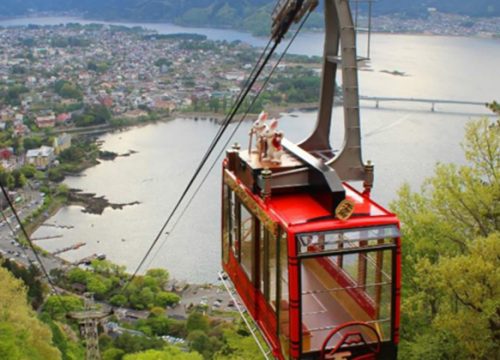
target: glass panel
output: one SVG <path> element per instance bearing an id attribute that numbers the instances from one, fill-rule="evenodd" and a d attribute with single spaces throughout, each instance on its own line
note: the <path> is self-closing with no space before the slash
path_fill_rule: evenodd
<path id="1" fill-rule="evenodd" d="M 382 340 L 389 340 L 391 336 L 391 296 L 392 282 L 391 271 L 385 271 L 391 269 L 393 249 L 343 255 L 343 266 L 339 266 L 338 256 L 324 256 L 305 259 L 301 260 L 302 339 L 304 352 L 319 351 L 325 339 L 331 330 L 349 321 L 362 321 L 372 326 L 379 334 Z M 349 329 L 349 331 L 360 332 L 367 342 L 375 341 L 377 337 L 370 331 L 363 327 Z M 332 347 L 340 341 L 343 334 L 339 333 L 332 338 L 328 347 Z"/>
<path id="2" fill-rule="evenodd" d="M 254 247 L 255 243 L 254 234 L 254 219 L 251 213 L 247 210 L 245 206 L 241 205 L 240 208 L 241 223 L 240 228 L 241 254 L 241 258 L 240 262 L 250 281 L 253 281 L 253 273 L 252 269 L 253 267 Z"/>
<path id="3" fill-rule="evenodd" d="M 231 239 L 231 208 L 230 197 L 231 191 L 227 185 L 223 185 L 223 234 L 222 236 L 223 238 L 222 250 L 223 262 L 226 265 L 228 261 L 229 249 Z"/>
<path id="4" fill-rule="evenodd" d="M 289 292 L 288 269 L 287 233 L 282 233 L 279 239 L 279 276 L 280 292 L 279 315 L 279 335 L 284 356 L 285 355 L 288 359 L 289 345 L 290 331 L 289 308 Z"/>
<path id="5" fill-rule="evenodd" d="M 231 191 L 229 195 L 229 199 L 230 203 L 229 205 L 230 209 L 230 220 L 231 234 L 230 238 L 232 250 L 235 257 L 239 262 L 240 253 L 239 251 L 240 247 L 239 245 L 238 228 L 238 208 L 236 205 L 236 198 L 235 193 Z"/>
<path id="6" fill-rule="evenodd" d="M 278 275 L 277 268 L 277 238 L 269 234 L 268 258 L 269 278 L 269 301 L 272 308 L 276 311 L 277 291 L 277 273 Z"/>
<path id="7" fill-rule="evenodd" d="M 298 236 L 300 253 L 311 253 L 327 251 L 333 251 L 339 249 L 341 243 L 345 247 L 359 247 L 361 241 L 367 246 L 372 246 L 384 244 L 391 244 L 394 240 L 393 238 L 399 237 L 399 230 L 395 225 L 385 226 L 358 229 L 346 229 L 327 232 L 303 234 Z M 379 239 L 385 239 L 386 242 L 380 243 Z"/>
<path id="8" fill-rule="evenodd" d="M 259 255 L 259 275 L 260 289 L 266 300 L 270 299 L 269 298 L 269 252 L 268 250 L 269 234 L 266 228 L 259 223 Z"/>

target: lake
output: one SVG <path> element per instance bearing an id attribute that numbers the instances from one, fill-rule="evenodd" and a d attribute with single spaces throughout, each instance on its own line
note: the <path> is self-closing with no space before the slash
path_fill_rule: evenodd
<path id="1" fill-rule="evenodd" d="M 105 253 L 109 259 L 133 271 L 154 239 L 218 129 L 218 125 L 207 120 L 200 121 L 177 119 L 169 122 L 155 124 L 103 136 L 103 149 L 123 154 L 133 149 L 136 153 L 128 157 L 120 157 L 87 170 L 79 177 L 68 178 L 65 182 L 68 186 L 101 195 L 116 203 L 141 202 L 118 210 L 106 209 L 101 216 L 81 213 L 81 207 L 71 206 L 62 209 L 46 223 L 75 227 L 64 229 L 42 226 L 33 236 L 63 235 L 62 238 L 40 242 L 48 251 L 78 242 L 87 242 L 85 247 L 61 255 L 71 261 L 96 253 Z M 500 70 L 497 63 L 500 58 L 500 41 L 491 39 L 408 35 L 374 34 L 372 41 L 372 59 L 368 68 L 360 72 L 360 86 L 362 95 L 448 99 L 486 102 L 500 98 Z M 472 119 L 488 114 L 487 110 L 476 106 L 437 105 L 436 112 L 430 112 L 430 104 L 389 103 L 376 110 L 373 102 L 362 101 L 363 159 L 375 162 L 375 178 L 374 199 L 385 206 L 397 197 L 397 189 L 406 181 L 417 191 L 426 177 L 432 175 L 436 162 L 465 162 L 459 143 L 463 140 L 465 124 Z M 165 267 L 175 278 L 196 282 L 215 282 L 220 265 L 220 159 L 184 216 L 169 236 L 163 234 L 148 267 Z M 122 24 L 127 25 L 141 25 L 166 33 L 186 32 L 206 34 L 210 39 L 241 40 L 262 47 L 267 41 L 241 32 L 225 30 L 186 28 L 165 24 Z M 314 125 L 316 112 L 293 112 L 282 116 L 279 126 L 290 140 L 298 141 L 306 137 Z M 290 51 L 299 54 L 318 55 L 322 54 L 323 38 L 321 34 L 304 33 L 298 38 Z M 94 22 L 70 18 L 30 18 L 0 21 L 3 26 L 29 23 L 54 24 L 69 22 Z M 233 140 L 246 145 L 249 123 L 244 123 Z M 332 136 L 333 143 L 340 146 L 342 126 L 337 123 Z M 335 119 L 341 122 L 342 109 L 334 108 Z M 406 76 L 396 76 L 383 71 L 402 71 Z"/>

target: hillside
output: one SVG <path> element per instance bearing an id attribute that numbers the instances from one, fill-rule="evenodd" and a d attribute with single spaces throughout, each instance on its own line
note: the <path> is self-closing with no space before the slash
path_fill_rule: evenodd
<path id="1" fill-rule="evenodd" d="M 26 300 L 26 291 L 21 281 L 16 279 L 4 268 L 0 266 L 0 283 L 2 287 L 0 294 L 0 359 L 21 359 L 52 360 L 61 359 L 61 355 L 58 349 L 53 346 L 51 330 L 37 318 L 35 313 L 28 304 Z"/>
<path id="2" fill-rule="evenodd" d="M 113 20 L 119 19 L 137 21 L 166 21 L 184 25 L 197 26 L 225 27 L 249 29 L 260 28 L 268 23 L 269 15 L 276 1 L 272 0 L 243 0 L 239 1 L 221 0 L 79 0 L 2 0 L 0 4 L 0 14 L 4 17 L 22 15 L 30 12 L 51 11 L 75 11 L 84 13 L 87 17 L 96 19 Z M 500 16 L 500 6 L 497 0 L 429 0 L 413 1 L 415 0 L 381 0 L 374 4 L 375 14 L 401 14 L 408 17 L 421 17 L 427 15 L 427 8 L 434 7 L 443 12 L 455 13 L 473 16 Z"/>

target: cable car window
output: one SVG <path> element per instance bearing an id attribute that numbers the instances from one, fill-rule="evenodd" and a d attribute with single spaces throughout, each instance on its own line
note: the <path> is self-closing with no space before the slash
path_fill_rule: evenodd
<path id="1" fill-rule="evenodd" d="M 259 227 L 259 274 L 260 290 L 266 300 L 269 300 L 269 259 L 270 255 L 268 250 L 269 246 L 269 233 L 267 229 L 259 222 L 260 226 Z"/>
<path id="2" fill-rule="evenodd" d="M 289 292 L 288 269 L 288 257 L 287 234 L 288 233 L 282 232 L 279 238 L 279 291 L 280 295 L 279 310 L 279 336 L 284 353 L 287 354 L 289 350 L 290 334 L 289 302 Z"/>
<path id="3" fill-rule="evenodd" d="M 232 215 L 231 196 L 232 192 L 228 186 L 224 184 L 223 189 L 223 232 L 222 237 L 223 235 L 222 253 L 223 263 L 227 264 L 229 256 L 229 249 L 231 242 L 231 238 L 232 224 L 231 220 Z"/>
<path id="4" fill-rule="evenodd" d="M 388 249 L 359 254 L 352 254 L 344 257 L 344 268 L 339 267 L 336 256 L 321 256 L 301 260 L 302 341 L 304 352 L 319 351 L 325 339 L 331 330 L 350 321 L 362 321 L 374 327 L 381 337 L 382 341 L 391 339 L 391 312 L 392 276 L 390 271 L 386 271 L 392 262 L 393 249 Z M 360 327 L 359 330 L 368 343 L 376 341 L 375 335 L 368 330 Z M 362 278 L 360 275 L 363 268 L 362 261 L 366 261 L 369 265 Z M 332 348 L 340 339 L 342 334 L 337 334 L 331 341 Z"/>
<path id="5" fill-rule="evenodd" d="M 250 281 L 253 281 L 253 262 L 255 242 L 254 222 L 255 220 L 253 216 L 243 204 L 240 204 L 240 220 L 241 224 L 240 229 L 240 247 L 241 255 L 240 262 L 244 271 L 247 275 Z"/>
<path id="6" fill-rule="evenodd" d="M 239 207 L 237 206 L 235 193 L 231 191 L 229 195 L 230 221 L 230 226 L 231 230 L 230 239 L 232 251 L 235 257 L 239 262 L 240 255 L 240 251 L 238 231 Z"/>
<path id="7" fill-rule="evenodd" d="M 277 276 L 278 272 L 277 266 L 278 260 L 277 255 L 278 257 L 277 250 L 277 238 L 271 234 L 269 234 L 268 249 L 268 268 L 269 286 L 268 284 L 269 290 L 269 302 L 272 308 L 276 311 L 277 291 Z"/>
<path id="8" fill-rule="evenodd" d="M 357 247 L 362 246 L 369 247 L 386 244 L 393 244 L 395 238 L 400 236 L 399 230 L 395 225 L 385 226 L 367 228 L 345 229 L 328 232 L 303 234 L 298 237 L 299 252 L 303 254 L 309 253 L 333 251 L 343 247 Z M 379 240 L 384 239 L 382 243 Z"/>
<path id="9" fill-rule="evenodd" d="M 358 229 L 350 229 L 303 234 L 297 236 L 298 244 L 303 255 L 310 255 L 301 259 L 302 346 L 304 352 L 319 351 L 329 332 L 341 325 L 353 321 L 360 321 L 371 325 L 378 333 L 383 341 L 391 339 L 393 275 L 393 266 L 396 238 L 400 235 L 397 226 L 382 226 Z M 374 334 L 362 326 L 359 331 L 367 342 L 375 341 Z M 342 338 L 340 334 L 333 337 L 329 344 L 333 347 Z M 395 245 L 385 248 L 375 247 L 381 245 Z"/>

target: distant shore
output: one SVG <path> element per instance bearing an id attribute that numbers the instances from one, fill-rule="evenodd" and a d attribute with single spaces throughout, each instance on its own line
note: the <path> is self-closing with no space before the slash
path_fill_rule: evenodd
<path id="1" fill-rule="evenodd" d="M 31 19 L 66 18 L 72 21 L 61 21 L 60 23 L 48 24 L 32 24 L 42 26 L 54 26 L 66 23 L 76 22 L 77 23 L 81 21 L 88 23 L 106 24 L 131 27 L 138 26 L 148 29 L 147 25 L 171 25 L 177 27 L 182 31 L 181 28 L 194 29 L 226 30 L 250 34 L 256 38 L 266 38 L 266 35 L 254 34 L 244 29 L 220 26 L 215 27 L 205 26 L 199 26 L 184 24 L 177 24 L 172 22 L 157 20 L 141 20 L 143 21 L 119 18 L 107 19 L 86 17 L 82 14 L 72 13 L 64 13 L 53 13 L 29 14 L 14 16 L 0 16 L 0 22 L 23 19 Z M 371 31 L 371 34 L 392 35 L 424 36 L 437 37 L 452 37 L 477 38 L 500 39 L 500 33 L 488 32 L 479 32 L 473 35 L 464 33 L 452 34 L 446 34 L 434 33 L 427 29 L 423 31 L 395 31 L 389 30 L 383 31 L 376 29 Z M 324 29 L 315 28 L 303 29 L 304 33 L 322 33 Z M 31 24 L 13 24 L 8 26 L 27 26 Z"/>

